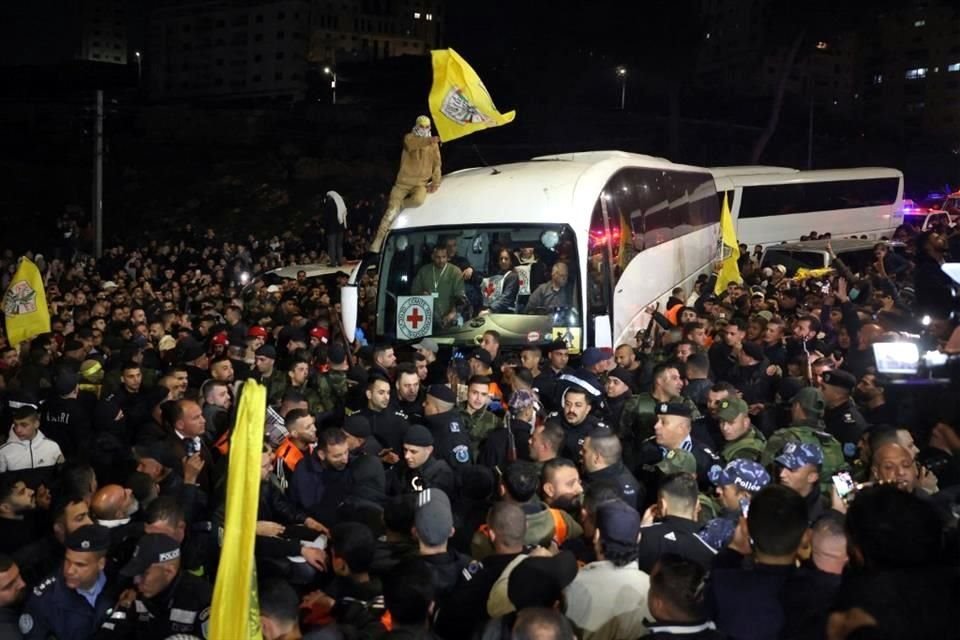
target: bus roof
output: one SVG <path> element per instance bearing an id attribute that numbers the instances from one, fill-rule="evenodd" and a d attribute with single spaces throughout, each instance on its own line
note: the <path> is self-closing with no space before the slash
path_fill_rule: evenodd
<path id="1" fill-rule="evenodd" d="M 541 224 L 566 223 L 580 231 L 585 230 L 599 194 L 611 176 L 619 169 L 630 167 L 654 168 L 707 173 L 706 169 L 672 163 L 662 158 L 615 151 L 594 151 L 543 156 L 530 161 L 462 170 L 446 175 L 438 191 L 429 195 L 422 206 L 401 211 L 393 226 L 397 229 L 450 226 L 523 223 Z"/>
<path id="2" fill-rule="evenodd" d="M 707 170 L 716 178 L 732 176 L 744 176 L 774 174 L 797 173 L 797 169 L 787 167 L 755 165 L 757 166 L 729 166 L 711 167 Z"/>
<path id="3" fill-rule="evenodd" d="M 710 169 L 716 182 L 718 192 L 737 187 L 782 184 L 794 184 L 812 182 L 827 182 L 849 180 L 859 180 L 881 178 L 903 178 L 902 172 L 896 169 L 881 167 L 866 167 L 843 169 L 800 171 L 802 170 L 787 170 L 783 172 L 736 172 L 737 167 L 725 167 L 717 169 Z M 746 169 L 756 169 L 756 167 L 746 167 Z"/>

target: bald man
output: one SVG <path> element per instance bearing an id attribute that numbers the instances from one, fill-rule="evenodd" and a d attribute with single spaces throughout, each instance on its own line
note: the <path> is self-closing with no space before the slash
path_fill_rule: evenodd
<path id="1" fill-rule="evenodd" d="M 856 336 L 851 335 L 851 341 L 856 340 L 856 347 L 849 350 L 843 363 L 842 368 L 852 373 L 860 380 L 870 367 L 877 367 L 872 348 L 873 343 L 882 341 L 884 331 L 878 324 L 868 323 L 861 326 Z"/>
<path id="2" fill-rule="evenodd" d="M 115 484 L 102 486 L 94 495 L 91 501 L 91 508 L 92 514 L 97 524 L 110 528 L 118 527 L 129 523 L 132 515 L 139 509 L 139 505 L 131 490 Z"/>

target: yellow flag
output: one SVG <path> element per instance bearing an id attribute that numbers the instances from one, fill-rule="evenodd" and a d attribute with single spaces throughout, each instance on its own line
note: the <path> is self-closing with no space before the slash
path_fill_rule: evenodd
<path id="1" fill-rule="evenodd" d="M 810 279 L 819 279 L 834 274 L 835 270 L 829 267 L 825 268 L 809 269 L 801 267 L 796 270 L 793 280 L 800 281 Z"/>
<path id="2" fill-rule="evenodd" d="M 261 633 L 254 552 L 260 481 L 261 458 L 266 408 L 266 387 L 248 379 L 242 390 L 235 426 L 231 434 L 227 480 L 226 509 L 222 547 L 211 611 L 210 640 L 261 640 Z"/>
<path id="3" fill-rule="evenodd" d="M 482 81 L 470 65 L 452 49 L 432 51 L 433 82 L 429 97 L 429 105 L 440 139 L 445 142 L 470 134 L 476 131 L 509 123 L 515 119 L 515 110 L 504 114 L 499 113 Z"/>
<path id="4" fill-rule="evenodd" d="M 741 283 L 742 279 L 739 271 L 738 260 L 740 256 L 739 247 L 726 193 L 725 192 L 721 213 L 720 222 L 721 238 L 719 259 L 723 262 L 717 277 L 714 293 L 719 294 L 726 290 L 727 284 L 731 282 Z"/>
<path id="5" fill-rule="evenodd" d="M 41 334 L 51 332 L 50 317 L 42 278 L 37 266 L 27 258 L 22 258 L 3 299 L 3 307 L 8 343 L 15 348 L 21 343 Z"/>

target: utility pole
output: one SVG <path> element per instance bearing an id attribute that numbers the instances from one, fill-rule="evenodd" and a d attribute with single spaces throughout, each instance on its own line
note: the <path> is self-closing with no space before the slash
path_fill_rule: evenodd
<path id="1" fill-rule="evenodd" d="M 807 169 L 812 171 L 813 153 L 814 129 L 814 97 L 811 89 L 809 108 L 808 125 L 808 141 L 807 164 Z"/>
<path id="2" fill-rule="evenodd" d="M 103 90 L 96 90 L 96 99 L 95 131 L 94 140 L 94 177 L 92 203 L 95 233 L 95 255 L 98 259 L 102 257 L 103 247 L 103 202 L 102 198 L 103 180 L 103 131 L 104 111 Z"/>

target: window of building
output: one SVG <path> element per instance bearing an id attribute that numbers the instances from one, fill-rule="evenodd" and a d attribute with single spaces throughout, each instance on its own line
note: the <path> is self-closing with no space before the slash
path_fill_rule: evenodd
<path id="1" fill-rule="evenodd" d="M 913 26 L 916 28 L 925 26 L 926 23 L 924 19 L 920 19 L 915 21 L 914 20 Z"/>
<path id="2" fill-rule="evenodd" d="M 921 101 L 916 102 L 912 102 L 905 105 L 905 110 L 909 113 L 918 113 L 923 111 L 925 107 L 925 103 Z"/>
<path id="3" fill-rule="evenodd" d="M 947 66 L 947 71 L 950 72 L 960 72 L 960 63 L 952 63 Z"/>
<path id="4" fill-rule="evenodd" d="M 877 73 L 873 75 L 872 82 L 875 85 L 879 85 L 883 83 L 883 74 L 881 73 Z"/>
<path id="5" fill-rule="evenodd" d="M 905 78 L 908 80 L 913 80 L 922 79 L 926 78 L 927 74 L 927 68 L 925 67 L 918 68 L 908 69 L 905 74 Z"/>
<path id="6" fill-rule="evenodd" d="M 421 17 L 421 13 L 419 12 L 415 12 L 413 13 L 413 17 L 415 20 L 419 20 Z"/>
<path id="7" fill-rule="evenodd" d="M 824 41 L 818 41 L 816 44 L 816 49 L 823 51 L 828 49 L 830 44 Z"/>
<path id="8" fill-rule="evenodd" d="M 428 21 L 432 21 L 433 19 L 433 14 L 429 13 L 425 14 L 425 19 Z"/>

